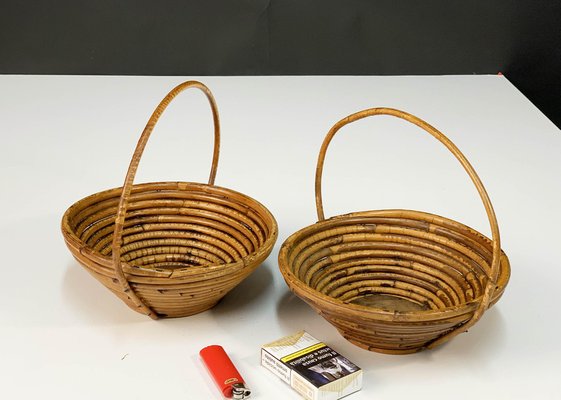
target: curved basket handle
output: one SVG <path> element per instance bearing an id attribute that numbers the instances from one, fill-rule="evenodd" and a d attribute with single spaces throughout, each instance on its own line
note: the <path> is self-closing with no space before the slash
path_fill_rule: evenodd
<path id="1" fill-rule="evenodd" d="M 322 197 L 322 176 L 324 161 L 327 149 L 333 137 L 341 128 L 350 123 L 370 116 L 381 115 L 388 115 L 403 119 L 422 128 L 443 144 L 456 158 L 470 177 L 476 188 L 484 205 L 491 228 L 493 245 L 491 271 L 489 279 L 479 305 L 471 319 L 464 324 L 431 342 L 427 347 L 432 348 L 452 338 L 458 334 L 467 330 L 479 320 L 488 307 L 495 289 L 498 275 L 501 255 L 500 238 L 498 225 L 494 211 L 488 195 L 479 177 L 467 159 L 461 152 L 445 135 L 429 124 L 413 115 L 399 110 L 388 108 L 371 108 L 353 114 L 337 122 L 328 133 L 323 142 L 318 158 L 315 181 L 315 192 L 318 221 L 325 220 Z"/>
<path id="2" fill-rule="evenodd" d="M 196 88 L 201 90 L 206 96 L 210 104 L 213 116 L 214 126 L 214 146 L 212 164 L 208 184 L 213 186 L 215 178 L 219 156 L 220 138 L 220 129 L 218 111 L 213 95 L 205 85 L 197 81 L 187 81 L 173 88 L 159 104 L 152 114 L 140 137 L 131 160 L 124 183 L 116 216 L 114 233 L 112 245 L 112 257 L 116 276 L 124 291 L 131 299 L 137 307 L 152 318 L 157 319 L 157 314 L 141 301 L 136 294 L 131 288 L 123 272 L 120 257 L 124 222 L 129 200 L 138 166 L 144 150 L 150 136 L 157 122 L 171 101 L 180 93 L 186 89 L 191 88 Z"/>

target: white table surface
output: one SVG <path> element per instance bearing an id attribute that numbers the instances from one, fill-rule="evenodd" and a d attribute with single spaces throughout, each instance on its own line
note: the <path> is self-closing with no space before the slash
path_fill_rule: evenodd
<path id="1" fill-rule="evenodd" d="M 561 278 L 561 132 L 504 77 L 498 76 L 396 77 L 201 77 L 214 93 L 220 110 L 223 137 L 216 184 L 246 193 L 264 203 L 279 221 L 279 240 L 267 262 L 211 310 L 192 317 L 154 321 L 129 309 L 78 265 L 64 246 L 59 227 L 64 210 L 81 197 L 107 188 L 120 186 L 136 141 L 154 107 L 171 87 L 186 79 L 179 77 L 112 77 L 0 76 L 0 210 L 1 273 L 0 278 L 0 391 L 2 398 L 115 399 L 221 399 L 198 357 L 198 350 L 211 343 L 224 346 L 253 390 L 255 399 L 299 399 L 295 392 L 259 365 L 260 345 L 304 328 L 364 368 L 364 386 L 350 399 L 561 399 L 561 314 L 558 302 Z M 503 298 L 474 328 L 438 349 L 408 356 L 391 356 L 368 352 L 348 343 L 328 323 L 288 291 L 275 261 L 280 245 L 289 234 L 316 221 L 313 182 L 316 158 L 322 139 L 334 122 L 353 112 L 373 106 L 395 107 L 416 114 L 448 135 L 473 164 L 487 188 L 499 220 L 503 248 L 511 259 L 512 278 Z M 446 149 L 417 127 L 385 117 L 361 121 L 345 128 L 332 142 L 323 175 L 326 215 L 369 209 L 408 208 L 432 212 L 461 221 L 489 235 L 484 209 L 468 177 Z M 184 92 L 168 109 L 152 138 L 140 166 L 138 182 L 171 180 L 206 181 L 211 158 L 212 128 L 207 102 L 199 92 Z"/>

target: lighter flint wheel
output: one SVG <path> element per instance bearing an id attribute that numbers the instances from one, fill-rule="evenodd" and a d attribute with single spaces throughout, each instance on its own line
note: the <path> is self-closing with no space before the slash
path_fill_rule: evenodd
<path id="1" fill-rule="evenodd" d="M 336 327 L 347 340 L 368 350 L 391 354 L 406 354 L 437 346 L 473 326 L 490 306 L 496 303 L 502 295 L 510 277 L 510 265 L 507 257 L 500 247 L 499 229 L 490 200 L 479 178 L 465 157 L 449 139 L 433 127 L 411 114 L 388 108 L 373 108 L 353 114 L 335 124 L 326 137 L 320 151 L 316 173 L 316 199 L 318 222 L 293 234 L 283 243 L 279 255 L 279 267 L 290 289 Z M 340 128 L 351 122 L 373 115 L 389 115 L 406 120 L 424 129 L 447 147 L 458 159 L 474 183 L 484 204 L 491 227 L 493 240 L 460 223 L 440 216 L 412 210 L 385 210 L 358 212 L 324 219 L 321 180 L 325 155 L 330 141 Z"/>
<path id="2" fill-rule="evenodd" d="M 91 195 L 77 202 L 68 209 L 62 218 L 62 230 L 65 241 L 72 254 L 85 269 L 134 310 L 154 318 L 188 316 L 211 308 L 227 293 L 258 267 L 270 254 L 278 234 L 277 224 L 271 213 L 260 203 L 250 197 L 232 190 L 214 185 L 219 154 L 220 134 L 217 106 L 209 89 L 200 82 L 190 81 L 178 85 L 162 101 L 152 115 L 139 141 L 131 161 L 124 186 Z M 199 88 L 208 98 L 213 113 L 215 138 L 212 166 L 208 184 L 181 182 L 165 182 L 138 184 L 133 183 L 142 153 L 156 123 L 171 100 L 186 88 Z"/>

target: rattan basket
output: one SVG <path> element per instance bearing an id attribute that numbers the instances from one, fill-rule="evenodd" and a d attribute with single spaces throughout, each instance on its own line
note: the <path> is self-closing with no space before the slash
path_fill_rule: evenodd
<path id="1" fill-rule="evenodd" d="M 66 244 L 78 262 L 91 274 L 134 310 L 154 318 L 187 316 L 209 309 L 264 261 L 271 251 L 277 237 L 277 225 L 273 216 L 262 204 L 243 194 L 214 185 L 219 154 L 220 136 L 218 111 L 210 90 L 200 82 L 190 81 L 176 86 L 160 103 L 149 120 L 139 140 L 128 169 L 124 186 L 94 194 L 79 201 L 68 209 L 62 218 L 62 231 Z M 213 113 L 215 138 L 212 165 L 208 184 L 180 182 L 168 182 L 133 184 L 134 179 L 144 148 L 157 121 L 172 99 L 187 88 L 199 88 L 207 97 Z"/>
<path id="2" fill-rule="evenodd" d="M 436 346 L 473 326 L 488 308 L 500 298 L 509 280 L 510 268 L 507 256 L 501 251 L 498 225 L 490 200 L 478 176 L 466 158 L 448 138 L 432 126 L 409 113 L 387 108 L 372 108 L 353 114 L 335 124 L 325 138 L 319 154 L 315 185 L 318 222 L 295 233 L 284 242 L 279 254 L 279 267 L 289 287 L 340 331 L 347 340 L 368 350 L 392 354 L 405 354 Z M 324 219 L 321 185 L 323 165 L 329 143 L 340 128 L 356 120 L 375 115 L 388 115 L 406 120 L 422 128 L 446 146 L 459 161 L 475 185 L 484 204 L 491 227 L 492 240 L 478 232 L 456 221 L 423 212 L 407 210 L 385 210 L 358 212 Z"/>

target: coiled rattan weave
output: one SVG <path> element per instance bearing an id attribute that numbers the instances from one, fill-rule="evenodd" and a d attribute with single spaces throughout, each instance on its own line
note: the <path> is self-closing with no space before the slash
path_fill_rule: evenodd
<path id="1" fill-rule="evenodd" d="M 398 110 L 386 108 L 373 108 L 356 113 L 336 123 L 326 137 L 320 151 L 316 173 L 316 199 L 318 222 L 295 233 L 285 241 L 279 254 L 280 269 L 289 287 L 339 330 L 342 335 L 354 344 L 372 351 L 394 354 L 405 354 L 436 346 L 467 330 L 479 320 L 487 308 L 496 302 L 503 293 L 510 276 L 509 258 L 500 249 L 499 230 L 494 212 L 488 196 L 478 176 L 466 158 L 449 139 L 433 127 L 413 115 Z M 491 227 L 493 240 L 458 222 L 439 216 L 412 210 L 385 210 L 360 212 L 324 219 L 321 185 L 321 180 L 325 155 L 330 141 L 340 128 L 353 121 L 376 115 L 389 115 L 406 120 L 422 128 L 444 144 L 458 159 L 474 183 L 484 204 Z"/>
<path id="2" fill-rule="evenodd" d="M 153 318 L 188 316 L 211 308 L 229 291 L 261 264 L 270 253 L 277 237 L 277 225 L 273 216 L 262 204 L 243 194 L 214 185 L 219 154 L 220 136 L 218 111 L 210 90 L 200 82 L 190 81 L 176 86 L 162 101 L 154 112 L 141 136 L 129 167 L 124 186 L 91 195 L 72 205 L 62 217 L 62 230 L 65 241 L 72 254 L 85 269 L 125 302 L 130 307 Z M 132 184 L 145 146 L 158 119 L 174 97 L 187 88 L 199 88 L 207 97 L 213 113 L 215 132 L 214 156 L 208 184 L 173 182 Z"/>

